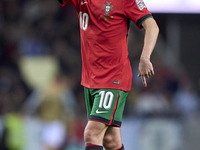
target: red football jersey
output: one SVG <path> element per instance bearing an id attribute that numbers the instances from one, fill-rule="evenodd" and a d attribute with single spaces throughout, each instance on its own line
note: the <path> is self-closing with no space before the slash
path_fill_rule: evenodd
<path id="1" fill-rule="evenodd" d="M 81 44 L 82 66 L 82 79 L 81 84 L 86 87 L 95 89 L 106 88 L 118 89 L 126 91 L 130 91 L 132 82 L 132 71 L 128 57 L 128 49 L 127 51 L 128 38 L 127 40 L 130 24 L 130 20 L 136 24 L 140 28 L 142 28 L 141 23 L 146 19 L 152 15 L 147 9 L 143 1 L 141 0 L 75 0 L 67 0 L 62 3 L 62 7 L 68 4 L 73 4 L 77 11 L 79 19 L 80 24 Z"/>

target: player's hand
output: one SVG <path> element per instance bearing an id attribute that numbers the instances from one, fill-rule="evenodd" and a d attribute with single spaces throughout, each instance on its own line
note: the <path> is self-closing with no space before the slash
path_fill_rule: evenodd
<path id="1" fill-rule="evenodd" d="M 148 78 L 154 75 L 154 71 L 153 66 L 149 59 L 143 58 L 141 58 L 139 64 L 139 72 L 138 77 L 141 77 L 142 82 L 145 88 L 146 87 L 147 87 L 146 77 L 147 78 Z"/>

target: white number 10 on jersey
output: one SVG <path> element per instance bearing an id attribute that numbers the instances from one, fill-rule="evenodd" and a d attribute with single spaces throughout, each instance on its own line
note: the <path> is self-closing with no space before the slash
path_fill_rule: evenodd
<path id="1" fill-rule="evenodd" d="M 80 18 L 80 28 L 84 30 L 85 31 L 86 31 L 88 27 L 89 15 L 86 13 L 82 13 L 80 10 L 79 14 Z"/>

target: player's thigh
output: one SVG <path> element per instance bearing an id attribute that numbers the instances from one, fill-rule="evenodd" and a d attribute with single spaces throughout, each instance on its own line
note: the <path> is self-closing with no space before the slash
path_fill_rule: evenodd
<path id="1" fill-rule="evenodd" d="M 92 132 L 91 134 L 96 135 L 100 135 L 102 133 L 104 135 L 108 127 L 106 124 L 100 122 L 92 121 L 89 120 L 85 128 L 85 132 L 89 131 L 93 131 Z"/>
<path id="2" fill-rule="evenodd" d="M 121 144 L 121 139 L 120 128 L 118 127 L 113 126 L 109 126 L 105 133 L 104 138 L 104 142 L 107 143 L 107 142 L 110 143 L 110 142 L 119 143 L 120 146 Z"/>
<path id="3" fill-rule="evenodd" d="M 103 123 L 94 121 L 88 121 L 88 122 L 85 128 L 84 135 L 84 139 L 86 143 L 90 143 L 98 145 L 102 145 L 103 141 L 103 138 L 108 127 L 108 126 Z"/>
<path id="4" fill-rule="evenodd" d="M 103 141 L 104 146 L 107 147 L 111 147 L 115 146 L 113 147 L 119 148 L 122 144 L 121 139 L 120 128 L 118 127 L 113 126 L 109 126 L 105 133 Z"/>

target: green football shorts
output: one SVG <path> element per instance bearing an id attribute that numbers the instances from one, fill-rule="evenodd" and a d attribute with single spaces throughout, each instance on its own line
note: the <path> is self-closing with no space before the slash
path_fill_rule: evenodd
<path id="1" fill-rule="evenodd" d="M 91 89 L 84 87 L 85 100 L 87 112 L 89 120 L 91 120 L 101 122 L 105 124 L 114 126 L 121 127 L 122 118 L 126 100 L 127 94 L 129 93 L 124 91 L 115 89 Z"/>

